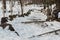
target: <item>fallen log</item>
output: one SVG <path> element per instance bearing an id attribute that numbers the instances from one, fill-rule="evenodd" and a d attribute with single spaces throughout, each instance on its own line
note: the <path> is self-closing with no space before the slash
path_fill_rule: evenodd
<path id="1" fill-rule="evenodd" d="M 58 30 L 54 30 L 49 32 L 44 33 L 34 36 L 34 35 L 30 37 L 27 38 L 32 38 L 40 36 L 47 34 L 54 33 L 57 35 L 58 35 L 57 31 L 60 31 L 60 29 L 56 29 Z"/>
<path id="2" fill-rule="evenodd" d="M 24 24 L 31 23 L 43 23 L 47 21 L 25 21 L 27 22 L 20 22 L 22 23 L 26 23 Z"/>

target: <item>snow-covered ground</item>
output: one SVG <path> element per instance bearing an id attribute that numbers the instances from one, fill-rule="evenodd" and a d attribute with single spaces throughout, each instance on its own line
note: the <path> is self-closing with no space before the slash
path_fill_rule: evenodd
<path id="1" fill-rule="evenodd" d="M 33 11 L 31 11 L 31 14 L 28 17 L 26 16 L 25 17 L 16 17 L 13 21 L 10 21 L 8 23 L 12 24 L 13 27 L 14 27 L 14 29 L 16 30 L 20 36 L 18 36 L 15 33 L 7 29 L 8 28 L 8 26 L 5 29 L 3 29 L 0 27 L 0 40 L 60 40 L 60 32 L 58 32 L 59 33 L 59 35 L 55 35 L 55 33 L 47 34 L 42 36 L 36 36 L 43 33 L 42 33 L 49 32 L 49 31 L 53 31 L 54 30 L 60 29 L 60 22 L 54 21 L 52 22 L 37 23 L 37 22 L 35 23 L 33 22 L 33 23 L 27 23 L 26 25 L 25 23 L 21 23 L 21 22 L 35 21 L 33 19 L 35 19 L 36 21 L 45 21 L 47 17 L 46 15 L 44 15 L 42 12 L 38 11 L 39 10 L 43 9 L 43 7 L 36 6 L 36 5 L 34 6 L 34 5 L 28 5 L 28 6 L 24 6 L 23 8 L 24 8 L 24 13 L 26 13 L 27 11 L 31 9 L 38 9 Z M 13 12 L 14 14 L 18 14 L 18 11 L 21 10 L 20 7 L 19 7 L 20 5 L 17 5 L 17 1 L 14 7 L 13 7 Z M 8 13 L 8 12 L 10 9 L 9 8 L 10 6 L 9 6 L 9 3 L 7 2 L 7 9 L 6 10 L 8 11 L 6 12 L 6 16 L 10 15 L 10 13 Z M 2 15 L 2 9 L 1 8 L 2 7 L 2 4 L 0 3 L 1 7 L 0 7 L 0 20 L 3 15 Z M 32 36 L 35 36 L 35 37 L 32 37 Z M 32 37 L 32 38 L 29 38 L 29 37 Z M 46 24 L 48 24 L 46 25 Z M 44 25 L 42 26 L 42 25 Z M 17 6 L 16 5 L 17 5 Z M 18 6 L 18 7 L 17 7 Z M 18 7 L 19 7 L 19 8 Z M 47 26 L 48 25 L 48 26 Z"/>

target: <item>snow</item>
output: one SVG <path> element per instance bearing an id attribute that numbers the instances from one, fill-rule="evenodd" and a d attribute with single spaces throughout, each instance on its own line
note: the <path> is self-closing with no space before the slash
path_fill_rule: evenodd
<path id="1" fill-rule="evenodd" d="M 41 19 L 41 21 L 43 21 L 47 19 L 47 16 L 40 12 L 36 10 L 37 11 L 31 12 L 32 13 L 28 16 L 32 17 L 28 19 Z M 43 16 L 43 17 L 42 18 L 42 16 Z"/>
<path id="2" fill-rule="evenodd" d="M 33 5 L 28 5 L 23 7 L 24 11 L 25 14 L 29 9 L 37 10 L 39 10 L 43 9 L 43 5 L 41 8 L 39 4 L 39 6 L 32 4 Z"/>
<path id="3" fill-rule="evenodd" d="M 13 27 L 14 27 L 14 28 L 18 33 L 21 36 L 17 36 L 15 32 L 8 30 L 8 26 L 4 29 L 0 27 L 0 40 L 60 40 L 60 34 L 59 35 L 55 35 L 54 33 L 48 34 L 42 36 L 37 36 L 37 35 L 42 34 L 42 33 L 49 32 L 49 31 L 57 30 L 57 29 L 60 29 L 60 22 L 57 22 L 57 21 L 52 21 L 53 22 L 35 23 L 33 22 L 33 23 L 27 23 L 26 25 L 25 23 L 21 23 L 21 22 L 27 22 L 28 21 L 29 22 L 29 21 L 34 21 L 33 19 L 35 19 L 36 21 L 45 21 L 47 17 L 46 15 L 43 14 L 42 12 L 38 11 L 39 10 L 43 9 L 43 7 L 38 7 L 37 5 L 34 6 L 34 5 L 29 5 L 26 7 L 26 6 L 23 7 L 24 8 L 24 13 L 26 13 L 28 10 L 30 10 L 30 9 L 34 9 L 34 11 L 31 11 L 31 14 L 27 17 L 26 15 L 25 17 L 17 17 L 13 21 L 9 21 L 8 23 L 12 24 Z M 17 1 L 16 4 L 14 5 L 14 7 L 13 7 L 13 14 L 17 14 L 19 10 L 21 10 L 19 6 L 21 5 L 17 5 Z M 10 13 L 8 14 L 8 11 L 11 9 L 9 7 L 10 7 L 8 2 L 7 2 L 7 9 L 6 10 L 7 10 L 6 15 L 8 17 L 8 15 L 10 15 Z M 2 17 L 2 9 L 0 9 L 0 12 L 1 12 L 0 15 L 1 16 L 0 18 Z M 29 38 L 29 37 L 36 36 L 37 37 Z M 1 5 L 2 8 L 2 5 Z M 42 25 L 44 25 L 42 26 Z M 16 5 L 17 5 L 17 6 Z M 18 6 L 18 7 L 17 6 Z M 19 7 L 19 8 L 18 8 Z M 36 9 L 36 10 L 35 10 Z M 48 25 L 48 26 L 47 26 Z M 60 33 L 60 32 L 59 32 Z"/>
<path id="4" fill-rule="evenodd" d="M 58 14 L 58 18 L 60 18 L 60 11 Z"/>
<path id="5" fill-rule="evenodd" d="M 13 32 L 9 30 L 6 29 L 2 29 L 0 26 L 0 40 L 20 40 L 20 38 Z"/>

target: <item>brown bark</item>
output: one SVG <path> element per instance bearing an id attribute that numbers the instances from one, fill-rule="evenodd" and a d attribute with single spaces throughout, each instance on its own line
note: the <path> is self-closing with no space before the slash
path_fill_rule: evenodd
<path id="1" fill-rule="evenodd" d="M 6 0 L 2 0 L 3 6 L 3 17 L 5 17 L 6 7 Z"/>
<path id="2" fill-rule="evenodd" d="M 21 12 L 23 16 L 23 7 L 22 0 L 18 0 L 20 1 L 21 8 Z"/>
<path id="3" fill-rule="evenodd" d="M 55 0 L 56 6 L 58 9 L 59 11 L 60 9 L 60 0 Z"/>
<path id="4" fill-rule="evenodd" d="M 3 0 L 3 6 L 5 10 L 6 8 L 6 0 Z"/>

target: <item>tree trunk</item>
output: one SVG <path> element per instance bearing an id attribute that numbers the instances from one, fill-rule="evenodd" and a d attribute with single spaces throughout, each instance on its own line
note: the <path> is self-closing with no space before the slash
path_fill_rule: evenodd
<path id="1" fill-rule="evenodd" d="M 11 0 L 10 0 L 10 4 L 11 14 L 12 16 L 13 8 L 12 10 L 13 5 L 13 1 Z"/>
<path id="2" fill-rule="evenodd" d="M 20 1 L 21 8 L 21 12 L 23 16 L 23 7 L 22 0 L 18 0 Z"/>
<path id="3" fill-rule="evenodd" d="M 6 0 L 3 0 L 3 6 L 5 10 L 6 8 Z"/>
<path id="4" fill-rule="evenodd" d="M 6 0 L 2 0 L 3 4 L 3 17 L 5 17 L 6 7 Z"/>
<path id="5" fill-rule="evenodd" d="M 56 6 L 58 9 L 59 11 L 60 9 L 60 0 L 56 0 Z"/>
<path id="6" fill-rule="evenodd" d="M 51 11 L 49 7 L 47 9 L 47 20 L 45 21 L 52 21 L 51 18 Z"/>

